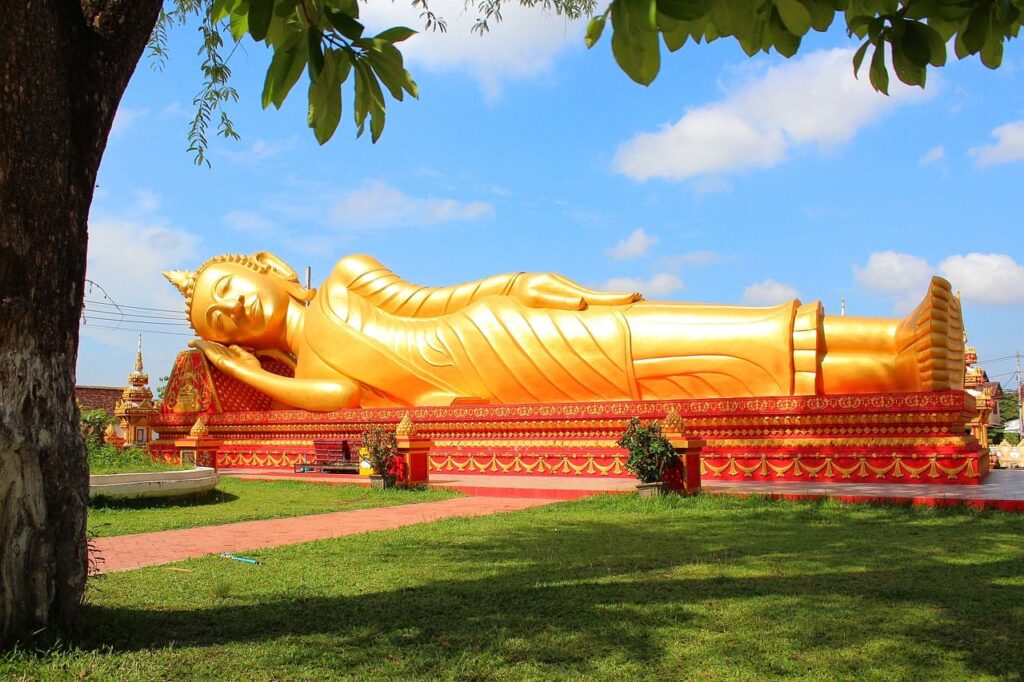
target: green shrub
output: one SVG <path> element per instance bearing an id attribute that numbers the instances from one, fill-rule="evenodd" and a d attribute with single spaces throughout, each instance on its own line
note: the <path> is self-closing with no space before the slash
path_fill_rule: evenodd
<path id="1" fill-rule="evenodd" d="M 662 480 L 665 467 L 679 456 L 664 434 L 657 423 L 644 424 L 634 416 L 629 422 L 626 430 L 616 444 L 628 450 L 629 455 L 625 464 L 626 469 L 636 476 L 643 483 L 654 483 Z"/>
<path id="2" fill-rule="evenodd" d="M 87 441 L 87 456 L 90 473 L 122 473 L 179 469 L 179 466 L 153 462 L 148 451 L 137 447 L 120 448 L 101 442 Z"/>
<path id="3" fill-rule="evenodd" d="M 376 473 L 382 475 L 390 475 L 397 450 L 397 440 L 394 432 L 379 425 L 374 425 L 362 434 L 362 441 L 367 453 L 367 458 Z"/>
<path id="4" fill-rule="evenodd" d="M 104 432 L 107 426 L 113 422 L 114 418 L 101 408 L 98 408 L 81 414 L 80 419 L 80 429 L 84 439 L 88 445 L 103 445 L 103 440 Z"/>

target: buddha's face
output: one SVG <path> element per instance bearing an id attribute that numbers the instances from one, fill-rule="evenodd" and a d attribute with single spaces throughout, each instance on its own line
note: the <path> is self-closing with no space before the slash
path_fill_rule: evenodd
<path id="1" fill-rule="evenodd" d="M 278 348 L 285 337 L 287 314 L 290 298 L 283 284 L 276 277 L 257 273 L 239 264 L 225 262 L 212 264 L 199 273 L 194 288 L 191 309 L 191 322 L 198 335 L 208 340 L 257 348 Z"/>

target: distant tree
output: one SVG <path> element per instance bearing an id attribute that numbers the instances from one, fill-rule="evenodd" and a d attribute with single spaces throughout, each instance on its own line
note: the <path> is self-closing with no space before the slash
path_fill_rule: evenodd
<path id="1" fill-rule="evenodd" d="M 114 420 L 112 416 L 108 414 L 106 410 L 102 408 L 97 408 L 86 412 L 81 415 L 80 424 L 80 429 L 83 437 L 87 444 L 97 444 L 102 443 L 105 430 Z"/>

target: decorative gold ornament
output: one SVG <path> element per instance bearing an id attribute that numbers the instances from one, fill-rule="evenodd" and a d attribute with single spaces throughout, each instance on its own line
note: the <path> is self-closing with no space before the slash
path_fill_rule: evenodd
<path id="1" fill-rule="evenodd" d="M 193 438 L 202 438 L 208 436 L 208 428 L 204 416 L 199 416 L 189 431 L 189 436 Z"/>
<path id="2" fill-rule="evenodd" d="M 407 437 L 412 436 L 415 432 L 415 428 L 408 412 L 406 412 L 396 428 L 396 436 L 403 437 Z"/>

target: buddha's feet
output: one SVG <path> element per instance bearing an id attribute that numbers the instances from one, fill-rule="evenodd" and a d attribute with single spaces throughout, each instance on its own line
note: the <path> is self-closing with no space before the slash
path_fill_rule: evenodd
<path id="1" fill-rule="evenodd" d="M 901 390 L 936 390 L 963 389 L 964 357 L 963 325 L 960 302 L 953 293 L 949 282 L 939 277 L 933 277 L 925 298 L 898 327 L 896 339 L 896 370 Z"/>

